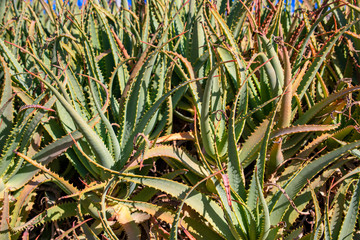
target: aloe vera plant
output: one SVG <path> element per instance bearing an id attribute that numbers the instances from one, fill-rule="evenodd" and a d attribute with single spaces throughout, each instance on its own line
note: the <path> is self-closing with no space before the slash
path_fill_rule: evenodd
<path id="1" fill-rule="evenodd" d="M 114 2 L 90 0 L 80 8 L 73 2 L 56 1 L 54 6 L 44 1 L 1 1 L 0 6 L 0 78 L 1 82 L 0 115 L 0 189 L 1 207 L 0 236 L 5 239 L 32 238 L 48 233 L 57 238 L 110 239 L 184 239 L 350 239 L 358 237 L 359 182 L 358 177 L 359 148 L 358 55 L 359 8 L 356 2 L 296 1 L 296 10 L 291 12 L 289 3 L 282 1 L 169 1 L 161 0 L 122 2 L 121 8 Z"/>

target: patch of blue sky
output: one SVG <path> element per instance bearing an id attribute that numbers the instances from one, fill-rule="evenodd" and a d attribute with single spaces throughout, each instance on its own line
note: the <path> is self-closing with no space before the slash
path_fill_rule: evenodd
<path id="1" fill-rule="evenodd" d="M 283 0 L 285 1 L 285 5 L 288 5 L 289 3 L 291 4 L 291 8 L 290 9 L 291 13 L 293 13 L 295 9 L 295 5 L 296 1 L 301 2 L 299 3 L 303 3 L 303 0 Z M 276 0 L 275 4 L 277 4 L 279 1 L 280 0 Z"/>

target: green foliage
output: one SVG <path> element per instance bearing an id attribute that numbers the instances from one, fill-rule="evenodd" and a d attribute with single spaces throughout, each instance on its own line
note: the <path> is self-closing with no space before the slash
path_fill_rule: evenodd
<path id="1" fill-rule="evenodd" d="M 41 0 L 27 1 L 0 1 L 0 196 L 1 202 L 0 239 L 16 239 L 48 234 L 59 239 L 76 236 L 88 239 L 169 239 L 351 239 L 359 235 L 358 210 L 360 200 L 359 169 L 360 144 L 359 123 L 359 56 L 360 42 L 359 7 L 355 1 L 342 2 L 296 1 L 296 11 L 291 13 L 288 1 L 196 1 L 136 0 L 129 6 L 126 0 L 119 9 L 115 2 L 90 0 L 79 9 L 75 1 L 55 1 L 55 7 Z M 312 230 L 303 225 L 305 220 Z"/>

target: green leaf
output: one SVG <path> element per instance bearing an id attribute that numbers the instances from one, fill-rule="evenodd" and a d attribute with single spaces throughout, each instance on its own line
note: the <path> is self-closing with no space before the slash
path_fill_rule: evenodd
<path id="1" fill-rule="evenodd" d="M 359 21 L 355 21 L 349 24 L 340 31 L 335 34 L 322 48 L 305 74 L 297 90 L 298 95 L 300 100 L 304 97 L 305 94 L 316 75 L 316 74 L 324 61 L 327 57 L 328 54 L 336 42 L 344 33 L 346 31 L 353 25 L 357 23 Z"/>
<path id="2" fill-rule="evenodd" d="M 360 181 L 358 180 L 354 191 L 351 199 L 350 204 L 344 219 L 338 239 L 346 240 L 350 240 L 353 239 L 353 235 L 355 231 L 355 226 L 358 216 L 359 207 L 360 199 Z"/>
<path id="3" fill-rule="evenodd" d="M 7 65 L 7 64 L 1 56 L 0 55 L 0 60 L 4 74 L 4 82 L 3 82 L 1 98 L 0 103 L 0 156 L 1 154 L 7 138 L 13 126 L 13 120 L 14 110 L 13 103 L 14 98 L 12 94 L 11 81 L 10 70 Z"/>
<path id="4" fill-rule="evenodd" d="M 360 146 L 360 141 L 349 143 L 348 145 L 340 147 L 320 157 L 307 165 L 300 171 L 288 182 L 284 188 L 286 192 L 290 198 L 294 198 L 299 191 L 306 185 L 307 181 L 311 179 L 320 171 L 332 163 L 342 155 L 351 149 L 356 148 Z M 290 204 L 286 197 L 281 193 L 277 193 L 273 198 L 269 206 L 270 212 L 271 221 L 273 224 L 281 221 L 283 215 Z"/>
<path id="5" fill-rule="evenodd" d="M 195 190 L 189 195 L 190 196 L 186 199 L 185 203 L 197 212 L 207 220 L 211 224 L 213 228 L 227 239 L 234 239 L 226 221 L 223 216 L 222 209 L 211 199 Z M 139 184 L 143 184 L 150 187 L 163 191 L 179 199 L 183 199 L 186 194 L 191 188 L 183 184 L 166 179 L 157 178 L 153 177 L 149 177 L 126 174 L 123 174 L 119 177 L 122 179 Z"/>

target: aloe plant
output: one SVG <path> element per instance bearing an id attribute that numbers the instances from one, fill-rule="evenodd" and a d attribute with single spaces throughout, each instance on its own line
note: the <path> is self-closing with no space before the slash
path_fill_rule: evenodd
<path id="1" fill-rule="evenodd" d="M 297 1 L 295 12 L 291 12 L 289 3 L 282 1 L 146 1 L 122 2 L 121 8 L 114 2 L 90 0 L 80 8 L 75 3 L 56 0 L 55 7 L 44 1 L 4 1 L 0 3 L 0 74 L 1 84 L 0 117 L 0 196 L 2 200 L 0 234 L 3 239 L 34 237 L 44 231 L 59 239 L 77 234 L 86 239 L 150 238 L 231 239 L 352 239 L 358 231 L 359 182 L 357 165 L 359 156 L 358 93 L 358 20 L 359 8 L 355 2 Z M 45 207 L 40 212 L 38 204 L 44 195 Z M 303 220 L 309 223 L 311 231 L 300 224 Z M 67 226 L 63 219 L 73 222 Z M 51 226 L 57 230 L 51 234 Z"/>

